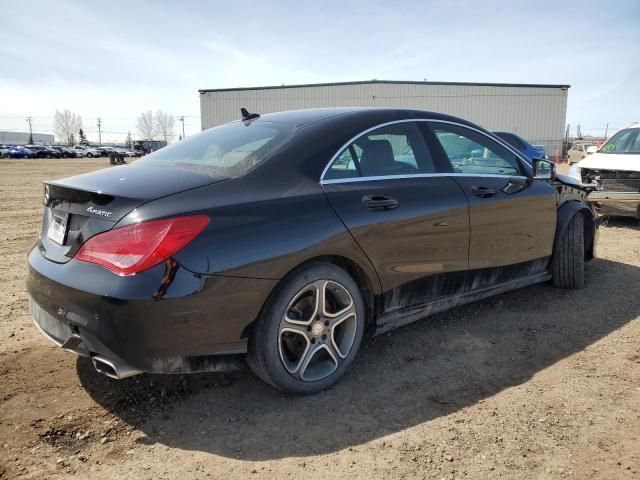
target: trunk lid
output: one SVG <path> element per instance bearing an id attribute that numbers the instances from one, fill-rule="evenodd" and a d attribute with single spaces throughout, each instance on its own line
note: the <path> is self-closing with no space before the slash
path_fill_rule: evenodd
<path id="1" fill-rule="evenodd" d="M 225 177 L 214 177 L 176 168 L 152 166 L 123 165 L 85 174 L 44 183 L 44 212 L 42 226 L 37 244 L 46 258 L 59 263 L 64 263 L 71 259 L 86 240 L 94 235 L 113 228 L 119 220 L 136 208 L 150 201 L 184 191 L 225 180 Z"/>

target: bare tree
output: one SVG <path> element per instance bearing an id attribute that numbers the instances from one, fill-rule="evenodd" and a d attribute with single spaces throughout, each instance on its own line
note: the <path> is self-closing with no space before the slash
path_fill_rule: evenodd
<path id="1" fill-rule="evenodd" d="M 156 135 L 156 130 L 153 113 L 150 109 L 149 111 L 143 113 L 138 117 L 137 122 L 137 128 L 140 135 L 143 140 L 153 140 Z"/>
<path id="2" fill-rule="evenodd" d="M 70 147 L 75 143 L 75 138 L 74 134 L 82 128 L 82 121 L 81 116 L 71 112 L 66 108 L 63 112 L 56 110 L 54 118 L 54 131 L 59 141 L 65 141 Z"/>
<path id="3" fill-rule="evenodd" d="M 168 142 L 175 136 L 174 129 L 175 120 L 174 116 L 166 113 L 161 110 L 158 110 L 155 115 L 155 125 L 157 133 L 167 142 Z"/>

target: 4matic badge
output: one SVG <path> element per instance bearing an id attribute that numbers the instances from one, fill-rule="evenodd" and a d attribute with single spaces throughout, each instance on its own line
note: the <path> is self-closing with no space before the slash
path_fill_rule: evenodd
<path id="1" fill-rule="evenodd" d="M 112 214 L 112 212 L 111 211 L 95 209 L 95 208 L 91 206 L 86 209 L 86 211 L 89 212 L 89 213 L 109 218 Z"/>

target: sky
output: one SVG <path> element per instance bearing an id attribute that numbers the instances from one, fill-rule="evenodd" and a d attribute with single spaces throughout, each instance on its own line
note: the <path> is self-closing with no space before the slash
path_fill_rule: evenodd
<path id="1" fill-rule="evenodd" d="M 28 131 L 26 116 L 33 117 L 34 132 L 52 133 L 54 110 L 68 109 L 82 116 L 84 128 L 90 141 L 97 141 L 97 118 L 102 118 L 103 142 L 122 141 L 129 130 L 136 139 L 136 119 L 142 111 L 161 109 L 176 116 L 185 116 L 186 135 L 200 131 L 198 89 L 365 80 L 414 80 L 475 82 L 570 84 L 567 121 L 573 128 L 580 123 L 583 133 L 603 134 L 607 122 L 610 131 L 640 119 L 640 1 L 440 1 L 235 1 L 59 1 L 0 0 L 0 130 Z"/>

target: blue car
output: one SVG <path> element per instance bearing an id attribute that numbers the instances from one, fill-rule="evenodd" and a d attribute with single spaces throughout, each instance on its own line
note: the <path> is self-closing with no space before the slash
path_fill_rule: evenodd
<path id="1" fill-rule="evenodd" d="M 34 158 L 35 156 L 33 151 L 24 147 L 16 146 L 9 149 L 4 152 L 4 156 L 7 158 Z"/>
<path id="2" fill-rule="evenodd" d="M 530 159 L 548 159 L 548 156 L 543 145 L 533 145 L 521 137 L 511 132 L 495 131 L 493 133 L 511 145 Z"/>

